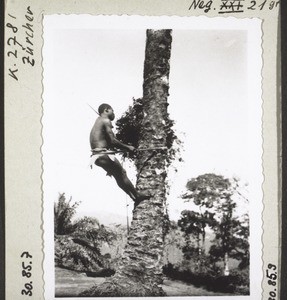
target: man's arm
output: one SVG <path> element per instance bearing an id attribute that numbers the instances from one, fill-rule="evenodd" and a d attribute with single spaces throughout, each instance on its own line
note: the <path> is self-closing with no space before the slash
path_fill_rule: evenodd
<path id="1" fill-rule="evenodd" d="M 113 146 L 124 150 L 133 151 L 136 149 L 132 146 L 127 145 L 123 143 L 116 139 L 114 134 L 112 130 L 112 125 L 110 120 L 108 120 L 104 122 L 104 126 L 107 134 L 107 136 L 109 140 L 108 142 Z"/>

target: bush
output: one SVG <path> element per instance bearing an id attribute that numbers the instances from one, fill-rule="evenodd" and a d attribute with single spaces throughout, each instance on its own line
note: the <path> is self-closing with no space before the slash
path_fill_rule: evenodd
<path id="1" fill-rule="evenodd" d="M 98 273 L 110 268 L 111 262 L 111 257 L 107 255 L 102 255 L 101 250 L 101 246 L 105 243 L 110 245 L 116 238 L 116 234 L 111 230 L 100 224 L 96 218 L 84 217 L 76 221 L 72 221 L 72 217 L 74 217 L 78 203 L 71 204 L 71 199 L 67 202 L 64 194 L 60 194 L 59 197 L 58 202 L 54 204 L 54 215 L 55 259 L 55 263 L 57 266 L 66 268 L 77 271 L 88 272 L 96 272 Z"/>
<path id="2" fill-rule="evenodd" d="M 250 291 L 249 290 L 250 282 L 249 271 L 249 267 L 246 268 L 241 270 L 240 268 L 238 269 L 232 270 L 230 275 L 233 276 L 234 280 L 235 284 L 236 282 L 235 291 L 236 293 L 245 295 L 249 295 Z"/>
<path id="3" fill-rule="evenodd" d="M 224 276 L 220 274 L 220 270 L 216 267 L 207 264 L 203 267 L 199 268 L 188 268 L 194 263 L 182 265 L 173 265 L 169 263 L 163 267 L 163 273 L 168 277 L 172 279 L 180 280 L 185 282 L 190 283 L 196 286 L 202 286 L 209 290 L 216 292 L 235 293 L 233 294 L 249 295 L 249 274 L 248 269 L 242 270 L 237 269 L 232 271 L 229 276 Z"/>
<path id="4" fill-rule="evenodd" d="M 239 294 L 248 295 L 249 293 L 249 270 L 247 269 L 242 270 L 238 269 L 236 269 L 231 271 L 229 276 L 221 276 L 217 278 L 216 279 L 214 283 L 213 290 L 232 292 L 232 293 Z"/>
<path id="5" fill-rule="evenodd" d="M 218 275 L 219 269 L 215 266 L 211 265 L 206 262 L 200 264 L 190 261 L 185 260 L 182 264 L 178 265 L 167 264 L 163 269 L 163 273 L 167 276 L 173 279 L 180 280 L 186 282 L 191 283 L 196 286 L 209 286 L 214 280 Z"/>
<path id="6" fill-rule="evenodd" d="M 102 263 L 98 257 L 95 257 L 95 254 L 81 246 L 73 242 L 72 238 L 67 236 L 55 236 L 55 264 L 60 267 L 65 268 L 72 270 L 79 271 L 95 271 L 99 270 Z"/>
<path id="7" fill-rule="evenodd" d="M 68 236 L 55 236 L 55 264 L 60 267 L 65 268 L 72 270 L 85 272 L 87 271 L 96 272 L 102 269 L 108 267 L 108 263 L 105 257 L 89 248 L 74 242 L 73 238 Z"/>

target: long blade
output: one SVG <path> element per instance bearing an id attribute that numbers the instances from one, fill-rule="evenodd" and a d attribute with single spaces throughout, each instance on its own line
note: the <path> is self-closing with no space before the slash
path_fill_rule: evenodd
<path id="1" fill-rule="evenodd" d="M 92 106 L 87 103 L 86 103 L 91 109 L 99 115 L 99 114 Z"/>

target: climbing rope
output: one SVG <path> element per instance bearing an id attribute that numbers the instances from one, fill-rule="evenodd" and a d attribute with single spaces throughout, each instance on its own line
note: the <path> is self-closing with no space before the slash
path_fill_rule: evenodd
<path id="1" fill-rule="evenodd" d="M 91 149 L 92 153 L 97 154 L 110 154 L 123 153 L 127 153 L 130 151 L 122 150 L 101 150 Z M 155 147 L 151 148 L 139 148 L 135 149 L 135 152 L 146 151 L 163 150 L 167 150 L 167 147 Z"/>
<path id="2" fill-rule="evenodd" d="M 128 213 L 129 213 L 128 209 L 129 205 L 128 201 L 128 197 L 126 196 L 128 196 L 125 192 L 126 211 L 127 225 L 127 234 L 129 234 L 129 217 Z M 121 164 L 123 168 L 124 170 L 126 166 L 125 165 L 125 157 L 122 157 Z"/>

